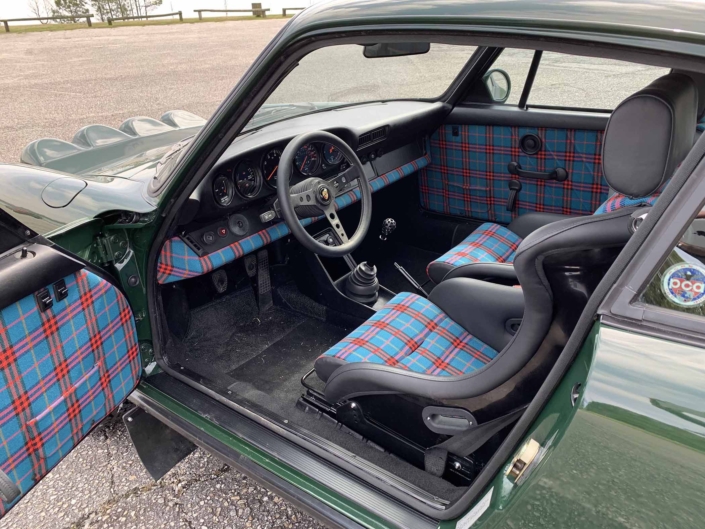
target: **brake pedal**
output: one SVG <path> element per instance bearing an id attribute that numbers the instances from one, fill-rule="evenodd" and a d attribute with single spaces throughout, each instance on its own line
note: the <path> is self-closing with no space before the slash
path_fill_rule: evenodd
<path id="1" fill-rule="evenodd" d="M 260 312 L 264 312 L 273 306 L 272 289 L 269 268 L 268 252 L 265 248 L 257 253 L 257 295 Z"/>
<path id="2" fill-rule="evenodd" d="M 217 293 L 221 294 L 225 293 L 228 287 L 228 279 L 225 270 L 219 269 L 211 273 L 211 280 L 214 287 Z"/>
<path id="3" fill-rule="evenodd" d="M 425 297 L 428 297 L 428 294 L 423 288 L 413 277 L 413 276 L 400 265 L 394 261 L 394 265 L 397 269 L 408 282 L 420 293 Z"/>

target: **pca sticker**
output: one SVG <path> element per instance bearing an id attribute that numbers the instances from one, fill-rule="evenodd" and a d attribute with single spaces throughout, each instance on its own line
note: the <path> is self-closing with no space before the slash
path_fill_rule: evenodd
<path id="1" fill-rule="evenodd" d="M 670 301 L 680 306 L 687 307 L 693 307 L 705 303 L 705 269 L 701 266 L 689 263 L 683 263 L 670 267 L 663 276 L 662 289 L 664 293 Z"/>

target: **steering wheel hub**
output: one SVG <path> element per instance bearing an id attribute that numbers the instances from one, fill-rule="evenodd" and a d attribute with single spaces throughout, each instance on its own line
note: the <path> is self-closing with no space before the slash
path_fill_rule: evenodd
<path id="1" fill-rule="evenodd" d="M 365 237 L 371 221 L 371 190 L 364 174 L 363 165 L 352 148 L 335 135 L 321 131 L 301 135 L 290 141 L 281 156 L 277 177 L 278 184 L 277 193 L 281 213 L 291 232 L 302 245 L 313 252 L 326 257 L 341 257 L 350 253 L 356 249 Z M 327 182 L 319 178 L 310 178 L 289 188 L 289 180 L 294 168 L 295 156 L 300 147 L 313 142 L 325 142 L 339 149 L 351 165 L 343 174 L 347 182 L 357 181 L 361 199 L 361 216 L 357 229 L 350 239 L 337 215 L 336 198 L 335 192 Z M 312 237 L 301 224 L 300 219 L 315 218 L 324 216 L 342 244 L 335 246 L 327 246 Z"/>

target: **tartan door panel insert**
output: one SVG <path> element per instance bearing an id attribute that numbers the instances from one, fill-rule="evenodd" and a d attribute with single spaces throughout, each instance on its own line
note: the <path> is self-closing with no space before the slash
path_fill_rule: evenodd
<path id="1" fill-rule="evenodd" d="M 472 125 L 443 125 L 430 139 L 431 164 L 422 170 L 420 178 L 420 197 L 422 206 L 429 211 L 507 224 L 518 216 L 530 212 L 545 212 L 572 215 L 590 215 L 607 199 L 609 190 L 602 174 L 601 150 L 603 131 L 523 127 Z M 566 168 L 569 180 L 563 182 L 518 178 L 522 185 L 513 211 L 507 211 L 506 206 L 510 194 L 509 183 L 514 177 L 507 170 L 508 163 L 517 161 L 525 171 L 549 172 L 558 167 Z M 543 145 L 538 154 L 526 155 L 520 148 L 520 139 L 527 134 L 535 134 L 541 138 Z"/>
<path id="2" fill-rule="evenodd" d="M 58 300 L 51 284 L 45 286 L 52 296 L 53 306 L 42 312 L 34 295 L 30 295 L 0 310 L 0 468 L 25 494 L 85 437 L 90 430 L 118 406 L 137 385 L 141 371 L 136 330 L 131 309 L 126 299 L 113 285 L 87 270 L 82 270 L 63 278 L 69 293 L 65 299 Z M 3 502 L 0 506 L 0 516 L 4 515 L 11 506 Z"/>

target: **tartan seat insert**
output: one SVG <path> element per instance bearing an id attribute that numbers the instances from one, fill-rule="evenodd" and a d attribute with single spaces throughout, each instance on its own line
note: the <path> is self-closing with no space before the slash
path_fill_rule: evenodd
<path id="1" fill-rule="evenodd" d="M 363 324 L 316 360 L 315 367 L 317 375 L 325 382 L 338 367 L 355 362 L 366 362 L 384 365 L 423 374 L 444 377 L 464 375 L 482 368 L 497 356 L 498 352 L 468 332 L 430 301 L 412 293 L 400 293 Z"/>

